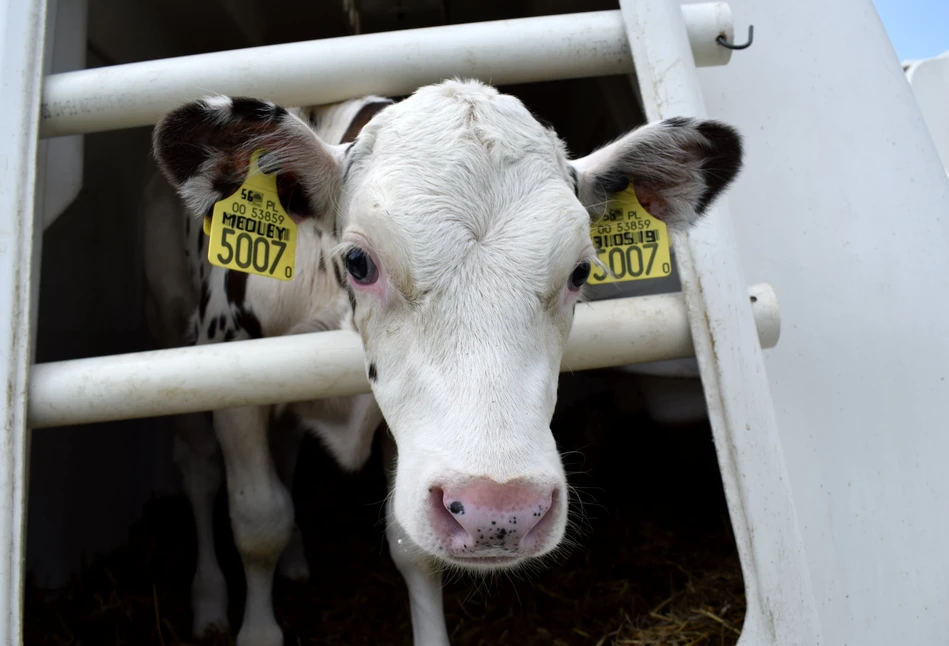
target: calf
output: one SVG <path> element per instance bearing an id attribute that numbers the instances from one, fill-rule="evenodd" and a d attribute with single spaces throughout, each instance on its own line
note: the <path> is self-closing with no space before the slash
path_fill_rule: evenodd
<path id="1" fill-rule="evenodd" d="M 155 153 L 161 168 L 195 216 L 209 215 L 216 202 L 235 193 L 248 173 L 251 156 L 261 148 L 260 171 L 276 175 L 282 203 L 299 227 L 295 275 L 289 283 L 205 265 L 202 235 L 188 239 L 193 256 L 191 309 L 198 343 L 344 327 L 355 329 L 362 339 L 373 397 L 213 412 L 213 425 L 223 452 L 234 534 L 248 580 L 247 610 L 237 642 L 242 646 L 279 644 L 281 636 L 270 609 L 271 576 L 294 530 L 289 496 L 270 460 L 267 443 L 268 420 L 289 410 L 320 436 L 345 467 L 364 461 L 380 409 L 394 437 L 391 491 L 387 504 L 387 535 L 391 553 L 408 586 L 415 644 L 436 645 L 449 643 L 441 605 L 441 572 L 448 567 L 483 573 L 538 561 L 561 545 L 567 522 L 568 493 L 563 467 L 550 430 L 560 363 L 578 299 L 597 257 L 590 236 L 591 219 L 601 216 L 613 195 L 633 184 L 642 206 L 673 229 L 691 226 L 739 172 L 742 153 L 738 133 L 718 122 L 676 118 L 643 127 L 582 159 L 571 161 L 555 132 L 541 125 L 519 101 L 478 82 L 449 81 L 422 88 L 401 103 L 348 103 L 347 115 L 381 107 L 352 142 L 336 145 L 301 113 L 253 99 L 216 97 L 190 103 L 168 114 L 154 130 Z"/>

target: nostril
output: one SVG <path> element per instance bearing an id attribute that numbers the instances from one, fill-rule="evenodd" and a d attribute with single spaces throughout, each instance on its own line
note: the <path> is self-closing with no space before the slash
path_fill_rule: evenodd
<path id="1" fill-rule="evenodd" d="M 429 501 L 432 520 L 436 534 L 449 540 L 461 534 L 463 539 L 468 536 L 468 532 L 454 516 L 464 514 L 464 505 L 459 501 L 448 502 L 442 488 L 433 486 L 430 490 L 430 497 Z"/>

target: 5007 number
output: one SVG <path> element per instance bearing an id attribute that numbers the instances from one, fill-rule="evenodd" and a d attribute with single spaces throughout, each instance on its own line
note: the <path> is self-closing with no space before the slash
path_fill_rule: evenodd
<path id="1" fill-rule="evenodd" d="M 610 248 L 608 252 L 602 249 L 598 250 L 598 255 L 607 254 L 607 264 L 615 277 L 620 280 L 628 276 L 636 278 L 644 274 L 648 276 L 652 271 L 659 244 L 654 243 L 642 244 L 642 249 L 638 246 L 630 246 L 625 249 L 618 247 Z M 594 277 L 598 282 L 606 279 L 610 276 L 601 269 L 599 274 L 594 273 Z M 665 274 L 672 270 L 668 263 L 663 263 L 662 269 Z M 644 261 L 643 249 L 650 251 L 648 259 Z"/>
<path id="2" fill-rule="evenodd" d="M 287 246 L 285 242 L 259 237 L 255 239 L 245 232 L 240 232 L 228 227 L 223 227 L 221 235 L 220 245 L 228 252 L 226 256 L 218 252 L 217 260 L 223 265 L 233 263 L 243 270 L 251 267 L 258 272 L 273 275 Z M 292 278 L 292 268 L 288 265 L 284 270 L 286 278 Z M 272 262 L 270 261 L 271 245 L 277 249 Z M 236 239 L 233 244 L 228 239 L 236 233 Z"/>

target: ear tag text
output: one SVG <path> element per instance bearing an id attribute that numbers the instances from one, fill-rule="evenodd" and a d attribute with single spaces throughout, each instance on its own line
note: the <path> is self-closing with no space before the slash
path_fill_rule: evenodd
<path id="1" fill-rule="evenodd" d="M 590 226 L 590 235 L 599 259 L 610 269 L 609 273 L 597 265 L 593 265 L 588 283 L 594 285 L 660 278 L 671 275 L 670 241 L 665 223 L 650 215 L 639 202 L 631 182 L 627 188 L 613 197 L 604 216 Z"/>
<path id="2" fill-rule="evenodd" d="M 266 175 L 259 169 L 258 162 L 263 150 L 259 149 L 251 155 L 247 176 L 241 186 L 234 194 L 215 203 L 210 220 L 205 219 L 204 230 L 209 234 L 208 260 L 213 265 L 237 271 L 288 281 L 294 277 L 297 225 L 281 206 L 277 191 L 276 174 Z"/>

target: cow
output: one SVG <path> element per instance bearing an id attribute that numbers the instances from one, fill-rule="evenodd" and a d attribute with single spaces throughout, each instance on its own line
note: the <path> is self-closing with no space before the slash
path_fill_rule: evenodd
<path id="1" fill-rule="evenodd" d="M 361 337 L 371 394 L 341 399 L 212 411 L 213 436 L 193 415 L 179 424 L 178 457 L 199 530 L 210 534 L 209 492 L 220 476 L 212 460 L 215 436 L 222 452 L 234 538 L 247 578 L 247 598 L 238 646 L 282 644 L 270 597 L 274 571 L 306 576 L 287 485 L 292 469 L 294 435 L 271 457 L 269 428 L 301 428 L 316 434 L 344 468 L 356 469 L 367 459 L 374 430 L 383 419 L 389 430 L 390 492 L 386 502 L 386 534 L 391 554 L 408 587 L 414 643 L 427 646 L 449 644 L 441 600 L 442 573 L 449 568 L 483 574 L 539 563 L 563 546 L 568 517 L 568 484 L 550 425 L 557 397 L 559 368 L 576 307 L 592 268 L 599 263 L 589 230 L 615 196 L 632 185 L 643 208 L 675 231 L 695 224 L 734 179 L 742 166 L 742 140 L 735 129 L 718 121 L 678 117 L 640 127 L 584 157 L 572 160 L 560 138 L 515 98 L 479 81 L 454 79 L 423 87 L 400 102 L 370 96 L 319 110 L 286 109 L 266 100 L 216 95 L 188 103 L 168 113 L 154 128 L 153 147 L 159 168 L 189 212 L 181 228 L 186 268 L 169 269 L 173 254 L 155 260 L 153 281 L 168 293 L 152 311 L 202 344 L 334 329 L 352 329 Z M 281 205 L 298 227 L 295 276 L 285 281 L 210 265 L 201 223 L 221 200 L 237 193 L 254 161 L 265 176 L 275 177 Z M 210 545 L 206 545 L 194 578 L 195 629 L 223 623 L 227 601 Z M 152 206 L 165 226 L 178 206 L 168 199 Z M 148 246 L 171 233 L 150 228 Z M 177 287 L 162 287 L 174 272 Z"/>

